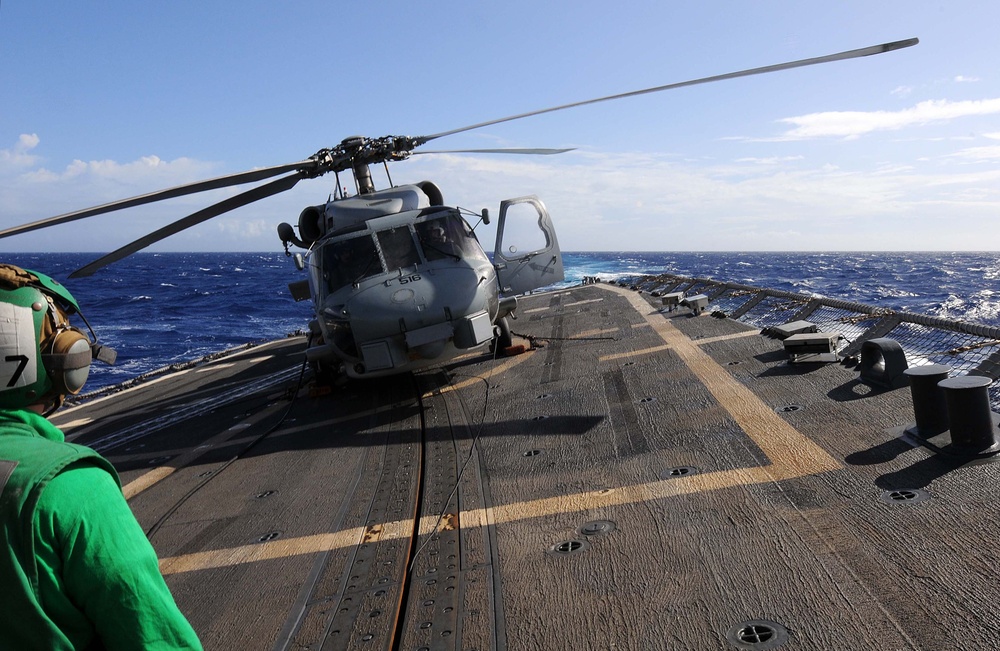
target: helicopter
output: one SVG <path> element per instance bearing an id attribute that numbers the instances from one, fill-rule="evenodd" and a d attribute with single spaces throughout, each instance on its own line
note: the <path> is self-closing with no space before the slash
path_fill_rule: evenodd
<path id="1" fill-rule="evenodd" d="M 562 154 L 570 149 L 523 148 L 414 151 L 433 140 L 487 126 L 581 106 L 711 82 L 884 53 L 916 45 L 919 39 L 913 38 L 843 52 L 674 83 L 541 109 L 424 136 L 349 137 L 331 148 L 323 148 L 305 160 L 208 179 L 68 213 L 0 231 L 0 238 L 194 193 L 278 178 L 223 200 L 157 230 L 74 271 L 69 278 L 83 277 L 169 236 L 224 213 L 293 188 L 299 181 L 334 172 L 337 187 L 326 203 L 304 208 L 296 226 L 281 222 L 277 232 L 285 252 L 308 278 L 288 284 L 294 299 L 313 301 L 313 316 L 306 356 L 314 368 L 353 378 L 372 378 L 412 371 L 446 362 L 490 344 L 495 351 L 512 348 L 509 319 L 515 317 L 518 296 L 564 280 L 563 263 L 553 223 L 543 202 L 533 195 L 504 200 L 500 205 L 493 256 L 490 260 L 466 217 L 472 216 L 489 225 L 489 210 L 476 213 L 447 205 L 440 189 L 431 180 L 393 186 L 387 163 L 403 161 L 415 154 L 456 153 L 489 153 L 531 155 Z M 383 164 L 390 187 L 376 190 L 370 167 Z M 349 196 L 341 184 L 340 173 L 351 173 L 357 193 Z M 291 253 L 290 246 L 301 248 L 305 253 Z"/>

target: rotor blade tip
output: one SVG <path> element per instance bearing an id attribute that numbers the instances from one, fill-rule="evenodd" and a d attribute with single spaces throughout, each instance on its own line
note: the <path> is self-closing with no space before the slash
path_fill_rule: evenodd
<path id="1" fill-rule="evenodd" d="M 913 46 L 919 43 L 919 39 L 915 37 L 908 39 L 902 40 L 885 44 L 882 51 L 887 52 Z"/>

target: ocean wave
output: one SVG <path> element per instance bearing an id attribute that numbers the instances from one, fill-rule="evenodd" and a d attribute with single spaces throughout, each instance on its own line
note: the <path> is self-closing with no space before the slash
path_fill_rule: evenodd
<path id="1" fill-rule="evenodd" d="M 286 286 L 305 277 L 280 252 L 270 253 L 140 253 L 117 263 L 86 279 L 68 280 L 69 273 L 92 260 L 88 254 L 27 254 L 7 256 L 13 263 L 46 273 L 66 283 L 101 339 L 119 350 L 119 363 L 114 367 L 95 365 L 87 389 L 112 384 L 147 371 L 251 341 L 269 340 L 305 328 L 313 313 L 309 302 L 295 303 Z M 995 253 L 795 253 L 719 252 L 697 253 L 661 252 L 563 253 L 566 280 L 556 286 L 565 289 L 581 282 L 584 276 L 596 276 L 606 282 L 644 274 L 672 273 L 786 290 L 1000 326 L 1000 264 Z"/>

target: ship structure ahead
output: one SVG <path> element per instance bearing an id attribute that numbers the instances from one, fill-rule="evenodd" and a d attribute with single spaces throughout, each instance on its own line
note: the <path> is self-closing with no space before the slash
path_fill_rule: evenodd
<path id="1" fill-rule="evenodd" d="M 54 419 L 73 440 L 96 448 L 118 467 L 129 503 L 157 551 L 167 583 L 207 649 L 499 650 L 504 649 L 987 649 L 1000 647 L 1000 515 L 994 394 L 1000 333 L 985 327 L 698 279 L 663 276 L 638 280 L 633 288 L 597 282 L 520 298 L 507 350 L 477 349 L 444 365 L 396 376 L 329 386 L 314 381 L 305 358 L 305 339 L 296 336 L 191 364 L 68 408 Z"/>

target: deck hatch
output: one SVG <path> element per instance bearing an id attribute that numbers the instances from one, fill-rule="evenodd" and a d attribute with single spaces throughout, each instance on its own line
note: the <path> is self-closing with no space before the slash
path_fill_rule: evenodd
<path id="1" fill-rule="evenodd" d="M 588 522 L 581 526 L 579 532 L 585 536 L 595 536 L 610 533 L 616 530 L 616 523 L 609 520 L 597 520 Z"/>
<path id="2" fill-rule="evenodd" d="M 889 504 L 897 504 L 901 503 L 908 504 L 918 504 L 930 499 L 930 494 L 926 491 L 919 489 L 898 489 L 896 490 L 887 490 L 882 493 L 881 500 Z"/>
<path id="3" fill-rule="evenodd" d="M 578 540 L 574 539 L 558 543 L 550 548 L 550 552 L 560 555 L 567 555 L 585 551 L 590 548 L 590 543 L 585 540 Z"/>
<path id="4" fill-rule="evenodd" d="M 730 630 L 727 637 L 730 643 L 741 649 L 763 650 L 777 648 L 786 642 L 789 636 L 786 628 L 776 622 L 765 620 L 753 620 L 736 625 Z"/>
<path id="5" fill-rule="evenodd" d="M 780 406 L 774 409 L 778 413 L 789 413 L 804 410 L 804 406 L 796 404 L 790 404 L 788 405 Z"/>
<path id="6" fill-rule="evenodd" d="M 660 473 L 659 476 L 662 479 L 672 479 L 699 474 L 699 468 L 692 466 L 680 466 L 678 467 L 668 468 Z"/>

